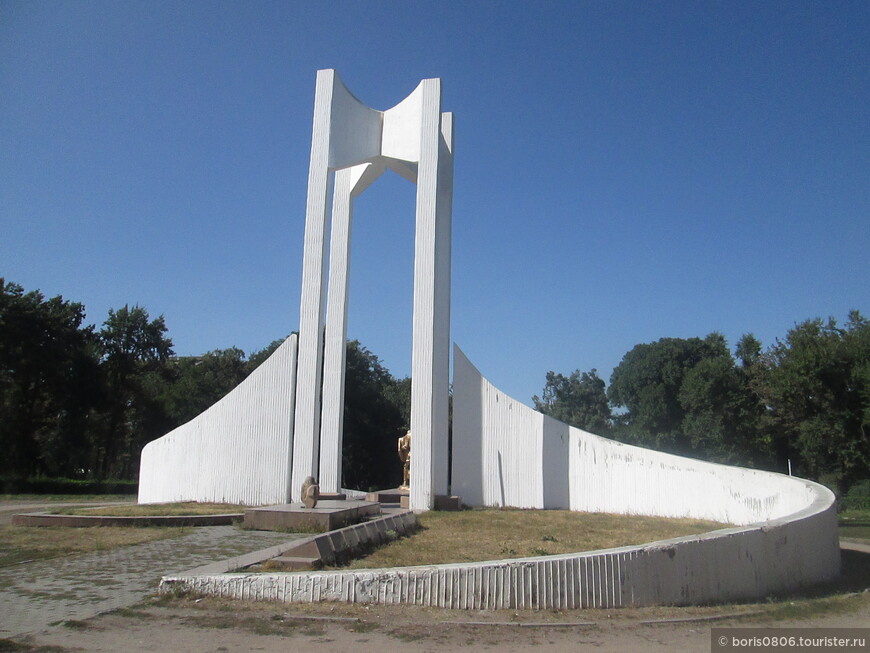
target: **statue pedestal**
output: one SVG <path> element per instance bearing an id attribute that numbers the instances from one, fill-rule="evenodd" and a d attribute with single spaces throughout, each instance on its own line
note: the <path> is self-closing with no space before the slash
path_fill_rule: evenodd
<path id="1" fill-rule="evenodd" d="M 301 504 L 282 504 L 249 509 L 245 511 L 243 527 L 248 529 L 293 532 L 325 532 L 360 522 L 372 516 L 379 515 L 381 511 L 379 503 L 366 501 L 352 501 L 322 500 L 313 508 L 306 508 Z"/>
<path id="2" fill-rule="evenodd" d="M 436 495 L 434 498 L 434 510 L 445 511 L 458 511 L 462 509 L 462 501 L 460 496 L 442 495 Z"/>
<path id="3" fill-rule="evenodd" d="M 439 495 L 435 495 L 433 509 L 437 511 L 458 511 L 462 509 L 462 504 L 461 497 L 457 496 Z M 400 501 L 400 507 L 404 509 L 410 509 L 410 496 L 403 496 Z"/>
<path id="4" fill-rule="evenodd" d="M 366 496 L 366 501 L 369 501 L 388 504 L 401 504 L 403 496 L 407 499 L 410 495 L 410 490 L 407 488 L 398 487 L 400 488 L 387 489 L 369 493 Z"/>
<path id="5" fill-rule="evenodd" d="M 383 504 L 398 504 L 400 508 L 406 509 L 410 509 L 410 490 L 407 488 L 401 487 L 397 488 L 384 490 L 368 493 L 365 501 L 376 502 Z M 434 509 L 444 511 L 457 511 L 462 509 L 462 502 L 460 496 L 436 495 L 434 498 Z"/>

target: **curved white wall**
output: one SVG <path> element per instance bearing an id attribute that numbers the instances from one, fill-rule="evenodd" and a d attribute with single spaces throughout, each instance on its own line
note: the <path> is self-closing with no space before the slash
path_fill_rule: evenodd
<path id="1" fill-rule="evenodd" d="M 568 427 L 512 399 L 492 386 L 471 364 L 458 347 L 454 345 L 453 441 L 452 494 L 460 495 L 465 505 L 531 508 L 572 508 L 569 493 L 569 432 Z"/>
<path id="2" fill-rule="evenodd" d="M 839 573 L 839 547 L 834 497 L 828 489 L 812 482 L 771 473 L 716 465 L 617 443 L 551 420 L 501 393 L 480 375 L 458 348 L 454 352 L 454 410 L 453 489 L 467 504 L 579 510 L 713 519 L 739 525 L 698 535 L 615 549 L 520 559 L 386 569 L 277 573 L 182 574 L 162 578 L 161 592 L 182 588 L 208 595 L 290 602 L 337 601 L 394 604 L 401 603 L 464 609 L 570 609 L 673 604 L 682 605 L 753 599 L 835 578 Z"/>
<path id="3" fill-rule="evenodd" d="M 453 493 L 461 496 L 467 505 L 510 506 L 529 508 L 568 508 L 579 511 L 706 519 L 750 528 L 719 531 L 680 543 L 680 549 L 701 557 L 693 569 L 681 569 L 695 583 L 708 581 L 721 588 L 734 585 L 725 596 L 752 596 L 831 578 L 839 575 L 839 552 L 834 495 L 826 488 L 812 482 L 775 473 L 714 464 L 619 443 L 564 424 L 543 415 L 500 392 L 478 372 L 458 347 L 454 347 Z M 692 594 L 697 588 L 680 588 L 684 594 Z"/>
<path id="4" fill-rule="evenodd" d="M 807 481 L 774 473 L 715 464 L 616 442 L 564 424 L 542 414 L 499 392 L 468 360 L 457 346 L 454 353 L 454 404 L 453 493 L 461 495 L 467 505 L 506 506 L 529 508 L 567 508 L 580 511 L 699 518 L 740 525 L 776 519 L 801 510 L 812 502 L 815 491 Z"/>
<path id="5" fill-rule="evenodd" d="M 197 417 L 144 447 L 141 456 L 138 501 L 142 503 L 181 501 L 223 502 L 253 505 L 284 503 L 289 500 L 290 465 L 292 452 L 292 420 L 294 403 L 297 344 L 296 335 L 291 335 L 273 354 L 239 385 L 222 399 Z"/>
<path id="6" fill-rule="evenodd" d="M 786 517 L 802 510 L 814 502 L 820 487 L 802 479 L 764 471 L 714 464 L 615 442 L 569 426 L 570 509 L 584 511 L 706 519 L 736 525 L 752 524 Z"/>
<path id="7" fill-rule="evenodd" d="M 281 573 L 200 573 L 194 571 L 162 578 L 160 592 L 171 592 L 180 588 L 207 595 L 245 599 L 296 602 L 334 601 L 391 604 L 411 604 L 459 609 L 564 609 L 662 605 L 686 605 L 762 598 L 775 593 L 834 578 L 839 574 L 839 554 L 831 492 L 821 486 L 807 483 L 813 500 L 802 510 L 777 520 L 636 546 L 553 556 L 402 568 Z"/>

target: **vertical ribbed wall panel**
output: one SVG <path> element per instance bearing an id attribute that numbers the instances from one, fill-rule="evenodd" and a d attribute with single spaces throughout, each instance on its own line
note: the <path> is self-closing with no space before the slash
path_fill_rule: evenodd
<path id="1" fill-rule="evenodd" d="M 302 481 L 308 475 L 317 476 L 322 362 L 323 350 L 323 306 L 326 283 L 325 268 L 328 250 L 326 246 L 329 221 L 330 188 L 332 181 L 329 165 L 331 150 L 334 96 L 342 86 L 333 70 L 320 70 L 317 74 L 307 197 L 303 253 L 302 283 L 300 304 L 299 357 L 294 426 L 296 435 L 293 446 L 291 481 L 291 498 L 298 500 Z"/>
<path id="2" fill-rule="evenodd" d="M 345 384 L 348 297 L 352 210 L 352 201 L 351 197 L 355 173 L 354 169 L 348 168 L 335 172 L 333 208 L 330 242 L 328 295 L 326 313 L 323 374 L 322 415 L 320 425 L 320 456 L 318 481 L 322 492 L 336 493 L 341 491 L 341 473 Z"/>
<path id="3" fill-rule="evenodd" d="M 286 502 L 287 498 L 296 358 L 296 336 L 292 335 L 271 356 L 233 391 L 197 417 L 144 447 L 140 462 L 139 503 L 180 501 L 223 502 L 251 505 Z"/>
<path id="4" fill-rule="evenodd" d="M 452 113 L 446 112 L 441 114 L 440 127 L 435 235 L 435 269 L 433 344 L 433 402 L 432 483 L 435 495 L 446 495 L 448 491 L 449 466 L 448 435 L 450 424 L 449 410 L 451 294 L 453 172 L 453 141 L 454 117 Z"/>
<path id="5" fill-rule="evenodd" d="M 798 511 L 812 501 L 815 492 L 804 480 L 768 472 L 709 463 L 615 442 L 575 428 L 570 428 L 570 506 L 572 510 L 708 519 L 733 524 L 747 524 L 779 518 Z"/>
<path id="6" fill-rule="evenodd" d="M 568 436 L 567 427 L 542 415 L 505 395 L 480 375 L 458 347 L 454 345 L 453 493 L 461 496 L 467 505 L 505 506 L 527 508 L 567 508 L 569 504 L 568 461 Z"/>
<path id="7" fill-rule="evenodd" d="M 440 79 L 426 79 L 420 83 L 421 107 L 420 155 L 417 182 L 414 272 L 411 428 L 414 454 L 411 458 L 410 507 L 415 510 L 432 509 L 435 494 L 442 486 L 446 491 L 446 477 L 442 480 L 434 477 L 435 462 L 440 440 L 446 443 L 449 375 L 441 356 L 449 358 L 449 316 L 437 315 L 439 295 L 446 293 L 449 302 L 449 276 L 443 268 L 444 256 L 437 248 L 445 242 L 440 232 L 449 228 L 449 215 L 445 216 L 438 202 L 439 162 L 441 155 L 441 96 Z"/>
<path id="8" fill-rule="evenodd" d="M 471 505 L 509 506 L 535 508 L 567 507 L 585 511 L 709 519 L 732 524 L 746 524 L 775 519 L 798 511 L 811 502 L 815 491 L 803 480 L 767 472 L 714 464 L 615 442 L 550 419 L 500 392 L 479 373 L 456 346 L 454 388 L 454 434 L 454 485 L 470 492 L 464 501 Z M 478 485 L 482 488 L 479 501 L 476 490 Z"/>

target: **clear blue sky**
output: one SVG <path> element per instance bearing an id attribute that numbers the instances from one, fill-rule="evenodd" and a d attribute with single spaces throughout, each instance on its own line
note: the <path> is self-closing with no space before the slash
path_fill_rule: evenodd
<path id="1" fill-rule="evenodd" d="M 404 98 L 423 77 L 443 78 L 443 108 L 456 119 L 452 336 L 491 382 L 523 402 L 541 391 L 547 370 L 598 369 L 605 380 L 631 346 L 665 337 L 692 337 L 720 330 L 732 344 L 751 331 L 767 346 L 803 319 L 870 309 L 870 2 L 581 2 L 212 2 L 0 0 L 0 277 L 86 304 L 89 322 L 101 324 L 109 308 L 138 303 L 155 316 L 164 313 L 178 355 L 236 346 L 249 353 L 298 328 L 302 241 L 315 71 L 335 67 L 353 93 L 370 106 L 385 110 Z M 397 376 L 410 373 L 414 186 L 393 175 L 370 188 L 356 203 L 349 334 L 375 352 Z"/>

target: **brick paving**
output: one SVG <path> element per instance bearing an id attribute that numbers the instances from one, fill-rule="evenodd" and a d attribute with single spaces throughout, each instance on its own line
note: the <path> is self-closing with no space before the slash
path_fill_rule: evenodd
<path id="1" fill-rule="evenodd" d="M 181 537 L 90 553 L 0 568 L 0 639 L 36 632 L 53 623 L 72 620 L 83 620 L 103 612 L 132 605 L 156 591 L 161 576 L 182 571 L 214 561 L 254 551 L 302 537 L 291 534 L 260 531 L 245 531 L 232 526 L 190 528 L 190 533 Z"/>

